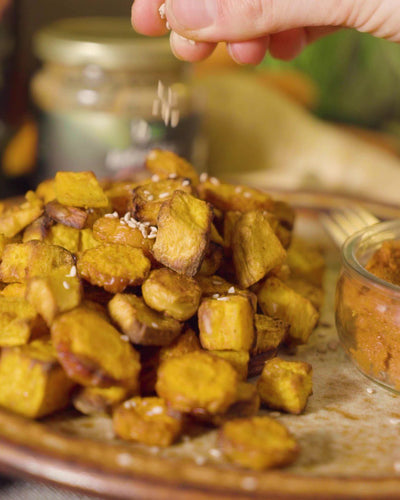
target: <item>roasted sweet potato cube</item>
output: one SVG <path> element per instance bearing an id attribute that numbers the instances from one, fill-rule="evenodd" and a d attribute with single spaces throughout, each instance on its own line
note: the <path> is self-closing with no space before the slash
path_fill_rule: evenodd
<path id="1" fill-rule="evenodd" d="M 148 306 L 157 311 L 163 312 L 179 321 L 186 321 L 195 314 L 198 308 L 201 296 L 201 290 L 198 284 L 193 278 L 179 274 L 167 268 L 160 268 L 152 271 L 149 276 L 142 285 L 142 294 L 145 301 Z"/>
<path id="2" fill-rule="evenodd" d="M 232 294 L 223 297 L 203 299 L 198 311 L 198 320 L 200 335 L 200 341 L 203 348 L 210 350 L 224 350 L 249 351 L 254 341 L 254 312 L 250 302 L 247 298 L 239 295 Z"/>
<path id="3" fill-rule="evenodd" d="M 148 155 L 146 159 L 146 167 L 152 174 L 156 174 L 162 178 L 169 177 L 173 178 L 174 176 L 186 178 L 190 179 L 193 185 L 196 186 L 199 182 L 199 177 L 193 166 L 183 158 L 170 151 L 158 149 L 153 149 Z"/>
<path id="4" fill-rule="evenodd" d="M 247 351 L 219 350 L 221 351 L 216 350 L 214 351 L 209 351 L 209 353 L 221 358 L 225 360 L 230 363 L 237 372 L 241 380 L 246 380 L 248 374 L 249 352 Z"/>
<path id="5" fill-rule="evenodd" d="M 224 251 L 222 247 L 216 244 L 211 241 L 203 261 L 199 270 L 197 274 L 208 276 L 212 276 L 217 272 L 220 267 L 223 260 L 224 255 Z"/>
<path id="6" fill-rule="evenodd" d="M 46 215 L 42 215 L 26 227 L 23 233 L 22 242 L 25 243 L 29 241 L 34 240 L 44 241 L 48 235 L 50 228 L 53 224 L 53 221 Z"/>
<path id="7" fill-rule="evenodd" d="M 49 229 L 48 234 L 44 241 L 51 245 L 56 245 L 61 247 L 67 250 L 73 254 L 77 254 L 79 250 L 80 234 L 80 230 L 61 224 L 56 224 L 52 225 Z"/>
<path id="8" fill-rule="evenodd" d="M 233 235 L 235 231 L 236 224 L 241 217 L 243 212 L 237 211 L 226 211 L 224 218 L 224 244 L 225 248 L 231 248 L 232 246 Z"/>
<path id="9" fill-rule="evenodd" d="M 251 351 L 252 355 L 256 355 L 276 350 L 283 342 L 288 334 L 289 324 L 280 319 L 273 318 L 269 316 L 260 314 L 255 314 L 255 329 L 256 333 L 255 338 L 255 342 Z"/>
<path id="10" fill-rule="evenodd" d="M 264 282 L 258 293 L 258 300 L 260 307 L 264 314 L 283 320 L 290 324 L 286 342 L 295 345 L 306 343 L 310 335 L 317 323 L 319 318 L 319 314 L 309 300 L 303 297 L 285 284 L 277 278 L 271 277 Z"/>
<path id="11" fill-rule="evenodd" d="M 87 211 L 81 208 L 77 207 L 67 206 L 62 204 L 55 200 L 54 200 L 46 204 L 45 209 L 47 216 L 56 222 L 74 228 L 79 229 L 83 229 L 85 226 L 87 221 L 88 215 Z"/>
<path id="12" fill-rule="evenodd" d="M 86 224 L 84 229 L 92 229 L 95 222 L 100 218 L 105 216 L 106 215 L 111 213 L 112 208 L 110 202 L 106 207 L 96 208 L 89 208 L 86 210 L 87 216 Z"/>
<path id="13" fill-rule="evenodd" d="M 218 445 L 223 454 L 231 461 L 240 465 L 252 469 L 259 470 L 287 466 L 295 460 L 299 452 L 299 448 L 296 442 L 287 429 L 282 424 L 271 418 L 264 416 L 256 416 L 251 418 L 237 419 L 225 423 L 221 428 L 218 435 Z"/>
<path id="14" fill-rule="evenodd" d="M 25 195 L 25 201 L 17 205 L 14 205 L 7 208 L 0 214 L 0 233 L 6 237 L 11 238 L 15 236 L 36 219 L 43 213 L 43 202 L 38 198 L 34 192 L 30 191 Z"/>
<path id="15" fill-rule="evenodd" d="M 267 273 L 284 262 L 286 253 L 279 240 L 273 231 L 266 217 L 259 211 L 252 211 L 244 214 L 241 217 L 236 223 L 232 241 L 233 260 L 238 282 L 242 287 L 246 288 L 256 283 L 265 277 Z"/>
<path id="16" fill-rule="evenodd" d="M 55 185 L 55 179 L 51 178 L 53 179 L 47 179 L 41 182 L 37 187 L 35 192 L 38 197 L 46 204 L 56 198 Z"/>
<path id="17" fill-rule="evenodd" d="M 161 348 L 158 354 L 160 363 L 170 358 L 178 357 L 189 352 L 201 350 L 201 346 L 198 337 L 194 331 L 189 328 L 184 333 L 179 336 L 170 344 Z"/>
<path id="18" fill-rule="evenodd" d="M 9 238 L 0 233 L 0 260 L 1 262 L 3 252 L 7 244 L 11 243 L 13 241 Z"/>
<path id="19" fill-rule="evenodd" d="M 54 269 L 65 265 L 71 267 L 75 264 L 72 254 L 63 248 L 53 245 L 49 245 L 43 242 L 34 240 L 24 243 L 15 243 L 7 245 L 4 250 L 0 267 L 0 280 L 5 283 L 24 282 L 29 278 L 46 276 Z"/>
<path id="20" fill-rule="evenodd" d="M 296 237 L 289 247 L 287 253 L 287 263 L 291 271 L 293 276 L 302 278 L 321 288 L 325 269 L 325 260 L 322 252 L 317 248 Z"/>
<path id="21" fill-rule="evenodd" d="M 195 278 L 201 288 L 203 297 L 211 297 L 216 298 L 230 294 L 235 294 L 243 296 L 248 298 L 255 312 L 257 309 L 257 297 L 254 293 L 249 290 L 241 288 L 227 281 L 223 278 L 217 275 L 211 276 L 203 276 L 198 274 Z"/>
<path id="22" fill-rule="evenodd" d="M 94 415 L 107 413 L 111 413 L 114 408 L 129 397 L 129 392 L 126 387 L 117 386 L 113 386 L 108 388 L 92 387 L 82 387 L 74 393 L 72 400 L 73 405 L 77 410 L 86 415 Z"/>
<path id="23" fill-rule="evenodd" d="M 64 408 L 68 405 L 71 391 L 75 383 L 69 379 L 57 360 L 53 347 L 49 341 L 37 340 L 29 344 L 19 347 L 12 347 L 3 349 L 0 361 L 0 405 L 15 412 L 30 418 L 39 418 Z"/>
<path id="24" fill-rule="evenodd" d="M 26 296 L 28 301 L 42 317 L 46 322 L 50 327 L 56 316 L 61 313 L 72 309 L 78 306 L 82 299 L 82 287 L 79 279 L 77 275 L 75 266 L 69 267 L 65 267 L 67 266 L 54 269 L 48 276 L 40 278 L 33 278 L 27 281 Z"/>
<path id="25" fill-rule="evenodd" d="M 257 384 L 257 389 L 261 398 L 262 403 L 270 408 L 283 411 L 294 414 L 300 414 L 305 408 L 308 398 L 312 393 L 312 368 L 310 364 L 305 362 L 291 361 L 286 361 L 277 357 L 266 361 L 262 372 Z"/>
<path id="26" fill-rule="evenodd" d="M 93 232 L 92 229 L 86 228 L 81 230 L 80 231 L 79 248 L 79 252 L 83 252 L 89 249 L 95 248 L 101 244 L 98 240 L 94 238 Z"/>
<path id="27" fill-rule="evenodd" d="M 230 420 L 240 418 L 251 417 L 257 415 L 260 407 L 260 398 L 258 394 L 256 386 L 250 383 L 243 382 L 239 382 L 237 389 L 237 394 L 234 402 L 225 413 L 211 416 L 209 422 L 216 426 L 220 426 L 224 423 Z"/>
<path id="28" fill-rule="evenodd" d="M 212 415 L 225 412 L 234 401 L 237 395 L 238 375 L 235 369 L 226 361 L 202 351 L 196 351 L 165 360 L 160 366 L 156 386 L 156 390 L 159 396 L 163 397 L 173 408 L 183 412 L 203 415 L 208 414 Z"/>
<path id="29" fill-rule="evenodd" d="M 224 247 L 225 243 L 224 244 L 224 239 L 220 234 L 214 223 L 211 224 L 210 237 L 210 241 L 221 247 Z"/>
<path id="30" fill-rule="evenodd" d="M 110 387 L 116 385 L 124 387 L 130 390 L 137 390 L 140 367 L 139 356 L 130 343 L 122 339 L 120 334 L 103 316 L 88 308 L 79 307 L 55 317 L 51 330 L 51 335 L 58 359 L 70 378 L 82 385 L 87 386 Z"/>
<path id="31" fill-rule="evenodd" d="M 181 413 L 168 407 L 166 403 L 162 398 L 154 397 L 135 397 L 126 401 L 115 410 L 113 414 L 113 426 L 115 434 L 123 439 L 139 442 L 152 446 L 156 446 L 165 447 L 171 445 L 179 436 L 183 427 L 183 417 Z"/>
<path id="32" fill-rule="evenodd" d="M 96 178 L 93 172 L 88 171 L 84 172 L 70 172 L 58 171 L 55 177 L 55 186 L 56 200 L 63 205 L 86 208 L 99 208 L 106 207 L 110 204 L 108 199 Z"/>
<path id="33" fill-rule="evenodd" d="M 12 297 L 24 299 L 25 298 L 26 290 L 26 284 L 20 283 L 12 283 L 8 285 L 0 292 L 0 294 L 6 297 Z"/>
<path id="34" fill-rule="evenodd" d="M 113 211 L 117 211 L 117 213 L 121 216 L 128 212 L 131 206 L 133 191 L 139 184 L 135 182 L 129 181 L 118 181 L 120 182 L 115 182 L 104 191 L 109 200 Z"/>
<path id="35" fill-rule="evenodd" d="M 121 292 L 128 286 L 137 286 L 143 283 L 149 272 L 151 266 L 150 262 L 141 249 L 132 247 L 128 245 L 116 244 L 104 244 L 94 248 L 89 249 L 78 256 L 77 266 L 79 275 L 90 283 L 97 286 L 102 287 L 107 291 L 113 293 L 117 293 Z"/>
<path id="36" fill-rule="evenodd" d="M 46 334 L 48 330 L 42 319 L 35 310 L 24 298 L 1 295 L 0 298 L 0 347 L 17 346 L 26 344 L 31 340 Z"/>
<path id="37" fill-rule="evenodd" d="M 292 289 L 310 301 L 317 311 L 320 311 L 324 301 L 324 292 L 322 288 L 302 278 L 298 278 L 290 276 L 287 278 L 283 279 L 284 283 Z"/>
<path id="38" fill-rule="evenodd" d="M 162 346 L 170 344 L 180 333 L 183 325 L 178 321 L 170 317 L 166 317 L 158 312 L 153 310 L 146 305 L 143 299 L 132 294 L 116 294 L 111 300 L 108 305 L 109 314 L 115 323 L 123 333 L 127 335 L 132 342 L 136 344 L 145 345 Z"/>
<path id="39" fill-rule="evenodd" d="M 175 191 L 171 199 L 162 204 L 158 219 L 158 231 L 153 250 L 154 257 L 164 265 L 181 274 L 193 276 L 198 272 L 208 247 L 212 214 L 212 210 L 208 204 L 182 191 Z"/>

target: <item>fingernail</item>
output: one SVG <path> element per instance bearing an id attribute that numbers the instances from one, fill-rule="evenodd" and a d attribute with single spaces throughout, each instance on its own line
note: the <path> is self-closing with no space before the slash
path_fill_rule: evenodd
<path id="1" fill-rule="evenodd" d="M 183 28 L 190 30 L 195 30 L 205 28 L 213 24 L 217 16 L 217 9 L 216 0 L 170 0 L 167 4 L 175 19 Z"/>

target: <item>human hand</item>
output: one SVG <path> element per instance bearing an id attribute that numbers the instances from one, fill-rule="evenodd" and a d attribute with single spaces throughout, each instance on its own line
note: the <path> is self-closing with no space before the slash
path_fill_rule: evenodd
<path id="1" fill-rule="evenodd" d="M 166 18 L 171 29 L 171 47 L 176 57 L 193 62 L 204 59 L 210 55 L 218 42 L 225 41 L 231 57 L 240 64 L 258 64 L 263 58 L 267 50 L 276 58 L 288 60 L 299 54 L 306 45 L 340 27 L 349 27 L 400 43 L 400 11 L 397 0 L 166 0 L 165 4 Z M 152 36 L 158 36 L 167 33 L 166 22 L 160 17 L 159 10 L 164 0 L 135 0 L 132 7 L 132 24 L 138 32 Z M 188 42 L 194 40 L 195 44 Z"/>

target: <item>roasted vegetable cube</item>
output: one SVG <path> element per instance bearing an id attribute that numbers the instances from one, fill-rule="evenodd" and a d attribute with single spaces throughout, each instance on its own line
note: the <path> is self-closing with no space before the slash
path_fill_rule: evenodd
<path id="1" fill-rule="evenodd" d="M 254 312 L 249 300 L 243 296 L 231 294 L 223 297 L 203 299 L 198 311 L 198 319 L 201 345 L 206 349 L 211 350 L 224 350 L 249 351 L 254 341 Z"/>
<path id="2" fill-rule="evenodd" d="M 157 394 L 162 397 L 173 407 L 182 412 L 204 415 L 222 413 L 226 411 L 235 400 L 237 393 L 238 375 L 234 368 L 226 361 L 202 351 L 196 351 L 166 360 L 160 365 L 156 387 Z"/>
<path id="3" fill-rule="evenodd" d="M 173 178 L 174 176 L 186 178 L 190 179 L 194 186 L 198 185 L 199 179 L 198 174 L 192 165 L 183 158 L 170 151 L 157 149 L 153 149 L 148 155 L 146 159 L 146 168 L 152 173 L 162 177 L 168 177 Z"/>
<path id="4" fill-rule="evenodd" d="M 30 418 L 38 418 L 50 414 L 67 406 L 69 402 L 70 393 L 75 383 L 69 379 L 57 360 L 54 350 L 49 341 L 37 340 L 27 345 L 3 349 L 0 362 L 0 405 L 15 412 Z"/>
<path id="5" fill-rule="evenodd" d="M 41 200 L 36 196 L 34 192 L 30 191 L 25 196 L 26 200 L 19 205 L 15 205 L 5 209 L 0 215 L 0 233 L 6 237 L 11 238 L 15 236 L 36 219 L 43 213 L 43 205 Z"/>
<path id="6" fill-rule="evenodd" d="M 23 233 L 22 242 L 25 243 L 29 241 L 34 240 L 44 241 L 48 235 L 50 228 L 54 223 L 47 215 L 43 215 L 39 217 L 26 227 Z"/>
<path id="7" fill-rule="evenodd" d="M 69 207 L 54 200 L 46 204 L 45 209 L 47 216 L 56 222 L 60 223 L 73 228 L 79 229 L 83 229 L 85 226 L 87 221 L 88 215 L 87 211 L 82 209 L 78 207 Z"/>
<path id="8" fill-rule="evenodd" d="M 171 199 L 163 203 L 158 216 L 158 231 L 153 250 L 154 257 L 164 265 L 181 274 L 193 276 L 198 272 L 208 247 L 212 214 L 212 210 L 208 204 L 182 191 L 175 191 Z"/>
<path id="9" fill-rule="evenodd" d="M 240 285 L 246 288 L 256 283 L 265 277 L 268 272 L 282 264 L 285 259 L 286 253 L 279 240 L 273 231 L 266 217 L 262 212 L 256 211 L 252 211 L 243 214 L 236 224 L 232 240 L 232 246 L 233 258 L 237 279 Z"/>
<path id="10" fill-rule="evenodd" d="M 237 394 L 234 402 L 225 413 L 209 417 L 209 422 L 216 426 L 220 426 L 224 423 L 230 420 L 240 418 L 251 417 L 258 414 L 260 406 L 260 398 L 258 394 L 256 386 L 250 383 L 243 382 L 239 382 L 237 389 Z"/>
<path id="11" fill-rule="evenodd" d="M 162 346 L 170 344 L 180 333 L 182 328 L 182 324 L 176 320 L 165 316 L 153 310 L 146 305 L 143 299 L 132 294 L 116 294 L 111 300 L 108 305 L 108 309 L 111 317 L 125 335 L 126 334 L 133 343 L 143 345 L 147 345 Z"/>
<path id="12" fill-rule="evenodd" d="M 113 416 L 113 425 L 115 434 L 123 439 L 140 442 L 152 446 L 158 446 L 165 447 L 171 445 L 178 437 L 182 431 L 183 423 L 183 417 L 179 412 L 168 407 L 166 403 L 163 399 L 156 397 L 150 397 L 144 398 L 136 397 L 126 401 L 115 410 Z"/>
<path id="13" fill-rule="evenodd" d="M 94 248 L 100 245 L 101 243 L 96 239 L 94 237 L 92 229 L 87 228 L 80 230 L 79 251 L 80 252 L 84 253 L 83 252 L 90 249 Z"/>
<path id="14" fill-rule="evenodd" d="M 192 329 L 188 329 L 182 334 L 178 337 L 170 344 L 161 348 L 158 354 L 160 363 L 170 358 L 178 357 L 189 352 L 201 350 L 201 346 L 197 335 Z"/>
<path id="15" fill-rule="evenodd" d="M 151 265 L 149 259 L 145 257 L 142 250 L 128 245 L 116 244 L 105 244 L 85 251 L 79 255 L 77 265 L 79 275 L 90 283 L 97 286 L 102 287 L 107 291 L 113 293 L 121 292 L 128 286 L 137 286 L 141 284 L 147 276 L 150 270 Z"/>
<path id="16" fill-rule="evenodd" d="M 130 390 L 136 390 L 138 385 L 138 378 L 140 369 L 139 356 L 130 343 L 122 339 L 119 332 L 101 315 L 94 311 L 87 308 L 79 307 L 70 311 L 57 316 L 51 327 L 51 335 L 58 359 L 70 378 L 82 385 L 87 386 L 110 387 L 116 385 L 124 387 Z"/>
<path id="17" fill-rule="evenodd" d="M 20 283 L 11 283 L 3 288 L 0 293 L 2 295 L 5 297 L 12 297 L 24 299 L 25 298 L 26 290 L 26 284 Z"/>
<path id="18" fill-rule="evenodd" d="M 114 386 L 108 388 L 94 387 L 87 387 L 82 387 L 73 395 L 72 402 L 74 407 L 83 414 L 90 415 L 109 413 L 123 401 L 129 397 L 129 392 L 126 387 Z"/>
<path id="19" fill-rule="evenodd" d="M 252 355 L 256 355 L 276 350 L 285 339 L 287 335 L 289 327 L 289 324 L 280 319 L 276 319 L 266 315 L 256 314 L 255 319 L 256 340 L 251 351 Z"/>
<path id="20" fill-rule="evenodd" d="M 261 398 L 262 403 L 270 408 L 284 411 L 289 413 L 300 414 L 305 408 L 308 398 L 312 393 L 312 368 L 310 364 L 305 362 L 292 361 L 288 361 L 278 358 L 272 358 L 265 363 L 262 373 L 257 384 L 257 389 Z"/>
<path id="21" fill-rule="evenodd" d="M 248 365 L 250 356 L 248 351 L 218 350 L 213 351 L 208 351 L 212 354 L 220 358 L 225 360 L 230 363 L 237 372 L 241 380 L 246 380 L 248 373 Z"/>
<path id="22" fill-rule="evenodd" d="M 296 238 L 292 242 L 287 251 L 287 263 L 293 275 L 297 277 L 302 278 L 319 287 L 321 287 L 325 269 L 325 260 L 321 251 L 317 248 L 308 244 L 303 240 Z"/>
<path id="23" fill-rule="evenodd" d="M 290 276 L 287 278 L 283 279 L 284 283 L 302 296 L 306 298 L 310 301 L 317 311 L 320 311 L 324 301 L 324 292 L 322 288 L 302 278 L 298 278 Z"/>
<path id="24" fill-rule="evenodd" d="M 255 312 L 257 309 L 257 298 L 256 294 L 247 289 L 243 289 L 227 281 L 218 275 L 208 276 L 197 275 L 195 278 L 201 288 L 203 297 L 209 297 L 218 298 L 225 295 L 234 294 L 246 297 L 250 302 Z"/>
<path id="25" fill-rule="evenodd" d="M 250 418 L 238 419 L 230 421 L 224 424 L 220 430 L 218 436 L 218 443 L 219 447 L 225 456 L 231 461 L 245 467 L 257 470 L 260 470 L 288 465 L 296 459 L 299 449 L 297 443 L 286 428 L 280 423 L 266 416 L 257 416 Z"/>
<path id="26" fill-rule="evenodd" d="M 56 198 L 55 185 L 55 179 L 47 179 L 43 181 L 37 186 L 37 187 L 35 192 L 38 197 L 46 204 Z"/>
<path id="27" fill-rule="evenodd" d="M 264 314 L 281 319 L 290 324 L 286 342 L 294 345 L 306 343 L 318 320 L 319 314 L 309 300 L 303 297 L 290 288 L 277 278 L 271 277 L 264 282 L 258 293 L 258 299 L 260 307 Z"/>
<path id="28" fill-rule="evenodd" d="M 63 205 L 76 207 L 89 208 L 98 208 L 107 207 L 109 203 L 108 199 L 96 178 L 93 172 L 88 171 L 84 172 L 70 172 L 58 171 L 55 177 L 55 186 L 56 200 Z"/>
<path id="29" fill-rule="evenodd" d="M 224 251 L 222 247 L 216 244 L 211 241 L 200 268 L 198 272 L 199 275 L 203 275 L 208 276 L 214 275 L 218 270 L 222 264 L 224 255 Z"/>
<path id="30" fill-rule="evenodd" d="M 128 212 L 130 208 L 132 200 L 132 195 L 133 191 L 139 184 L 134 182 L 128 181 L 118 181 L 120 182 L 115 182 L 109 187 L 105 189 L 105 193 L 109 200 L 110 201 L 112 210 L 115 211 L 121 216 Z"/>
<path id="31" fill-rule="evenodd" d="M 172 317 L 180 321 L 185 321 L 194 315 L 198 308 L 201 296 L 201 290 L 198 284 L 193 278 L 179 274 L 166 268 L 153 270 L 142 286 L 142 291 L 143 297 L 147 305 L 157 311 L 163 312 Z"/>
<path id="32" fill-rule="evenodd" d="M 50 227 L 47 235 L 44 241 L 49 244 L 56 245 L 61 247 L 67 250 L 73 254 L 77 254 L 79 250 L 80 236 L 80 230 L 61 224 L 55 224 Z"/>

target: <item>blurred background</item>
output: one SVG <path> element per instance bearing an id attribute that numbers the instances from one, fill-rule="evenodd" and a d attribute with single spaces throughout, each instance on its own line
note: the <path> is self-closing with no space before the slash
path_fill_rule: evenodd
<path id="1" fill-rule="evenodd" d="M 230 180 L 248 182 L 263 187 L 356 193 L 388 201 L 397 201 L 396 181 L 400 179 L 399 157 L 400 149 L 400 46 L 349 30 L 338 32 L 312 45 L 294 61 L 286 63 L 267 58 L 255 69 L 234 66 L 221 46 L 211 59 L 193 67 L 177 62 L 169 53 L 167 40 L 151 40 L 136 36 L 130 28 L 130 0 L 34 0 L 14 0 L 7 8 L 0 24 L 0 151 L 1 157 L 0 196 L 11 196 L 25 191 L 59 170 L 93 170 L 101 176 L 124 177 L 139 173 L 146 153 L 152 147 L 169 147 L 190 159 L 197 168 Z M 170 99 L 167 88 L 172 88 L 180 124 L 164 123 L 155 107 Z M 71 20 L 88 16 L 97 19 Z"/>

